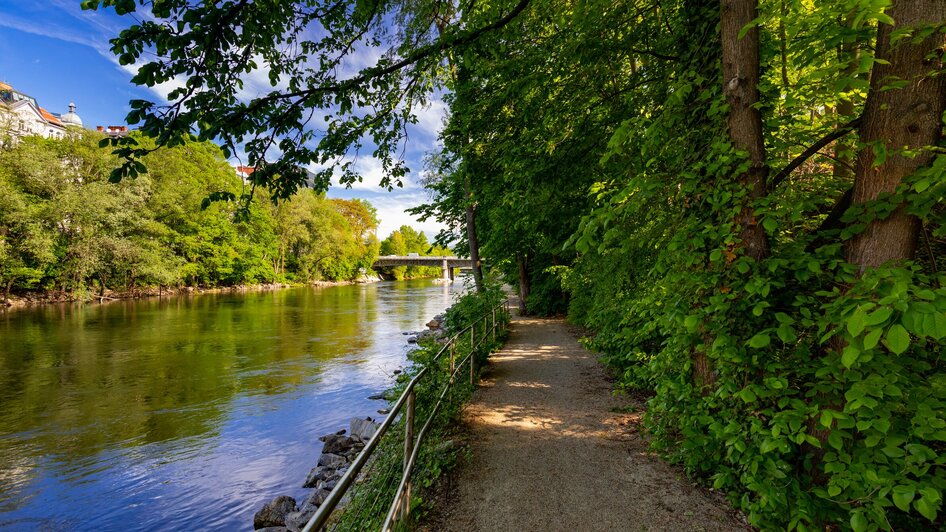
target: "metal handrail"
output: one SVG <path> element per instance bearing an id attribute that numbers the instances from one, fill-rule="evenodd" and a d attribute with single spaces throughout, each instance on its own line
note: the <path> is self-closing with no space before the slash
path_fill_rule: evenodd
<path id="1" fill-rule="evenodd" d="M 383 421 L 320 506 L 303 528 L 302 532 L 321 531 L 387 431 L 394 422 L 404 405 L 408 403 L 408 418 L 405 424 L 405 455 L 404 472 L 393 503 L 385 523 L 384 530 L 388 530 L 393 519 L 397 517 L 397 506 L 401 501 L 405 492 L 409 492 L 412 469 L 424 437 L 460 369 L 466 362 L 470 360 L 470 379 L 473 384 L 474 374 L 473 355 L 486 338 L 486 318 L 492 315 L 492 324 L 491 331 L 495 340 L 496 324 L 496 311 L 502 307 L 504 315 L 509 316 L 509 301 L 504 301 L 466 327 L 454 334 L 433 357 L 430 363 L 424 366 L 409 382 Z M 413 430 L 414 390 L 418 382 L 429 372 L 431 368 L 449 349 L 452 357 L 453 346 L 469 330 L 471 334 L 471 351 L 457 366 L 452 363 L 450 380 L 439 398 L 427 421 L 418 433 L 416 445 L 414 443 Z M 475 342 L 475 325 L 482 320 L 484 324 L 482 337 L 479 342 Z M 409 498 L 403 511 L 405 515 L 409 512 Z"/>

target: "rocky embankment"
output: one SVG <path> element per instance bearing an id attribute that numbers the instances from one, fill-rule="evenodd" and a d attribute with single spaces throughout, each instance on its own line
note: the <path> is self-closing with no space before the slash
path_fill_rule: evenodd
<path id="1" fill-rule="evenodd" d="M 349 429 L 326 435 L 318 438 L 325 443 L 316 466 L 309 472 L 303 484 L 303 488 L 312 488 L 312 492 L 300 504 L 292 497 L 284 495 L 276 497 L 254 515 L 254 529 L 269 532 L 299 532 L 316 512 L 354 460 L 374 434 L 380 424 L 369 418 L 352 418 Z"/>
<path id="2" fill-rule="evenodd" d="M 318 439 L 324 443 L 316 466 L 311 469 L 303 483 L 303 488 L 310 488 L 314 490 L 300 503 L 291 496 L 281 495 L 273 499 L 254 515 L 254 530 L 269 532 L 299 532 L 312 517 L 331 492 L 381 424 L 370 418 L 355 418 L 351 419 L 348 429 L 325 435 Z M 409 336 L 407 342 L 413 344 L 426 338 L 440 339 L 445 338 L 446 334 L 442 327 L 444 318 L 443 314 L 436 316 L 426 324 L 428 328 L 423 331 L 403 333 Z M 380 400 L 385 398 L 382 393 L 367 398 L 374 400 Z M 384 408 L 377 410 L 381 414 L 387 414 L 390 410 Z M 341 501 L 340 506 L 344 506 L 348 496 Z M 397 369 L 395 375 L 401 372 Z"/>

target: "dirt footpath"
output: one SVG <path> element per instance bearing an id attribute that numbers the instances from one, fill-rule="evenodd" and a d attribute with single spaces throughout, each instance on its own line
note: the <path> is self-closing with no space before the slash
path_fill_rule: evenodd
<path id="1" fill-rule="evenodd" d="M 483 382 L 464 414 L 472 454 L 452 479 L 450 488 L 424 529 L 466 531 L 699 531 L 746 530 L 723 500 L 681 478 L 680 472 L 649 453 L 638 432 L 640 419 L 630 400 L 613 397 L 607 376 L 599 362 L 578 343 L 563 320 L 514 318 L 507 346 L 493 356 Z"/>

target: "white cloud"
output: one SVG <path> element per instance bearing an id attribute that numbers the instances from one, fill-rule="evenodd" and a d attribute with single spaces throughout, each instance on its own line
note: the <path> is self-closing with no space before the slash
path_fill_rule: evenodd
<path id="1" fill-rule="evenodd" d="M 340 171 L 336 170 L 331 182 L 333 187 L 369 192 L 382 192 L 386 190 L 380 186 L 385 175 L 385 171 L 380 160 L 372 156 L 358 156 L 354 161 L 353 168 L 356 174 L 361 176 L 362 180 L 354 182 L 349 186 L 340 183 Z M 409 174 L 401 178 L 402 187 L 395 186 L 394 192 L 401 191 L 412 191 L 420 188 Z M 308 167 L 310 171 L 317 172 L 327 166 L 313 164 Z"/>
<path id="2" fill-rule="evenodd" d="M 385 195 L 376 195 L 368 199 L 377 210 L 380 221 L 378 235 L 380 239 L 386 238 L 389 234 L 403 225 L 408 225 L 425 233 L 431 241 L 443 226 L 432 219 L 422 223 L 413 216 L 405 212 L 405 209 L 416 206 L 424 202 L 426 198 L 423 193 L 402 194 L 392 193 Z"/>
<path id="3" fill-rule="evenodd" d="M 418 121 L 415 127 L 428 137 L 437 138 L 446 118 L 449 113 L 449 109 L 446 103 L 439 99 L 433 99 L 426 106 L 414 109 L 414 113 L 417 117 Z"/>

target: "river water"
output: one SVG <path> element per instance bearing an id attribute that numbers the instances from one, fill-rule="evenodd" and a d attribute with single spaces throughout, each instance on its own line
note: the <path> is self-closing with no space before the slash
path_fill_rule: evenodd
<path id="1" fill-rule="evenodd" d="M 308 491 L 299 488 L 322 448 L 317 436 L 346 427 L 351 416 L 376 415 L 383 402 L 366 399 L 391 385 L 393 371 L 404 366 L 408 346 L 403 331 L 422 329 L 425 322 L 448 307 L 461 286 L 447 287 L 422 280 L 361 285 L 124 301 L 100 305 L 62 305 L 0 313 L 0 530 L 251 530 L 254 511 L 279 494 L 301 497 Z"/>

